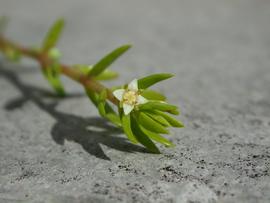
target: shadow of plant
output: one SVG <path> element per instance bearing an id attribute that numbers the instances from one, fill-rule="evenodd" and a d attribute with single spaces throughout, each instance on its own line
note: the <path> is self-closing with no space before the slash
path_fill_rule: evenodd
<path id="1" fill-rule="evenodd" d="M 110 160 L 110 158 L 105 154 L 100 145 L 102 144 L 114 149 L 126 152 L 146 152 L 145 148 L 130 143 L 126 138 L 115 136 L 116 134 L 120 134 L 121 130 L 111 125 L 104 119 L 97 117 L 86 118 L 57 111 L 56 108 L 58 101 L 57 97 L 52 97 L 52 94 L 47 91 L 46 90 L 28 85 L 21 81 L 14 71 L 3 68 L 3 64 L 0 64 L 0 75 L 1 75 L 10 82 L 21 92 L 22 96 L 14 99 L 10 101 L 5 105 L 5 109 L 10 111 L 23 106 L 26 102 L 30 101 L 37 105 L 42 110 L 46 112 L 56 120 L 56 122 L 51 130 L 51 135 L 54 141 L 58 144 L 63 145 L 66 140 L 75 142 L 81 145 L 86 152 L 99 158 L 106 160 Z M 64 98 L 76 97 L 79 96 L 75 94 Z M 50 102 L 46 101 L 49 95 L 50 99 Z"/>

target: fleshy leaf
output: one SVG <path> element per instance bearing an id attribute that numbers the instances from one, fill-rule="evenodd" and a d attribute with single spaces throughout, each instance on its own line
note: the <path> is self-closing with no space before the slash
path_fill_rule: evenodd
<path id="1" fill-rule="evenodd" d="M 4 52 L 6 58 L 14 62 L 19 62 L 21 58 L 21 53 L 19 51 L 12 48 L 9 48 L 9 47 L 5 49 Z"/>
<path id="2" fill-rule="evenodd" d="M 142 126 L 150 131 L 156 132 L 159 133 L 167 134 L 169 133 L 165 128 L 164 126 L 163 126 L 158 122 L 154 120 L 150 117 L 144 113 L 142 112 L 141 111 L 138 115 L 137 119 L 140 125 L 142 125 Z"/>
<path id="3" fill-rule="evenodd" d="M 147 90 L 142 91 L 141 95 L 147 99 L 150 100 L 154 100 L 165 101 L 166 99 L 166 97 L 158 92 L 157 92 L 153 90 L 145 89 Z"/>
<path id="4" fill-rule="evenodd" d="M 107 93 L 106 95 L 106 90 L 104 90 L 99 94 L 97 106 L 99 111 L 100 115 L 104 117 L 106 116 L 105 103 L 106 105 L 106 99 Z"/>
<path id="5" fill-rule="evenodd" d="M 150 101 L 144 104 L 140 105 L 139 106 L 140 110 L 150 110 L 154 109 L 162 111 L 165 111 L 169 113 L 177 115 L 179 114 L 178 107 L 173 105 L 168 104 L 164 102 L 152 101 Z"/>
<path id="6" fill-rule="evenodd" d="M 1 16 L 0 19 L 0 34 L 2 34 L 5 30 L 8 23 L 8 18 L 5 16 Z"/>
<path id="7" fill-rule="evenodd" d="M 54 89 L 59 96 L 64 96 L 65 94 L 64 88 L 60 80 L 60 76 L 59 71 L 60 71 L 60 67 L 58 63 L 56 63 L 43 69 L 43 73 L 45 77 L 48 81 L 50 84 Z"/>
<path id="8" fill-rule="evenodd" d="M 107 101 L 106 102 L 107 96 L 107 90 L 103 90 L 100 94 L 99 99 L 101 105 L 102 103 L 103 112 L 105 112 L 105 113 L 104 117 L 111 121 L 114 124 L 119 127 L 122 125 L 119 115 L 117 115 L 113 109 Z"/>
<path id="9" fill-rule="evenodd" d="M 92 66 L 90 65 L 80 64 L 76 64 L 72 66 L 72 68 L 73 66 L 75 70 L 76 69 L 80 70 L 80 72 L 87 76 L 92 68 Z"/>
<path id="10" fill-rule="evenodd" d="M 166 119 L 159 115 L 155 114 L 151 112 L 144 112 L 153 119 L 161 124 L 166 127 L 169 127 L 170 125 L 170 124 Z"/>
<path id="11" fill-rule="evenodd" d="M 155 74 L 147 76 L 138 80 L 138 85 L 139 89 L 145 89 L 163 80 L 173 77 L 173 75 L 168 73 L 161 73 L 159 74 Z"/>
<path id="12" fill-rule="evenodd" d="M 184 127 L 184 124 L 181 122 L 170 116 L 163 112 L 156 110 L 155 109 L 155 113 L 158 114 L 164 118 L 169 122 L 171 126 L 175 127 L 179 127 L 180 128 Z"/>
<path id="13" fill-rule="evenodd" d="M 118 115 L 113 111 L 112 110 L 108 103 L 106 102 L 102 103 L 99 103 L 98 105 L 98 109 L 101 116 L 107 119 L 113 123 L 115 125 L 119 127 L 121 126 L 121 121 Z"/>
<path id="14" fill-rule="evenodd" d="M 118 89 L 125 89 L 125 86 L 113 86 L 112 88 L 111 86 L 111 91 L 114 91 Z"/>
<path id="15" fill-rule="evenodd" d="M 86 94 L 87 94 L 89 98 L 96 107 L 98 106 L 98 96 L 94 91 L 93 93 L 90 89 L 89 91 L 86 87 L 85 91 L 86 89 Z"/>
<path id="16" fill-rule="evenodd" d="M 123 114 L 122 119 L 122 126 L 125 133 L 130 141 L 134 143 L 138 143 L 138 142 L 135 136 L 132 131 L 131 127 L 131 123 L 130 114 L 126 115 Z"/>
<path id="17" fill-rule="evenodd" d="M 89 98 L 92 102 L 98 109 L 101 116 L 107 119 L 113 123 L 115 125 L 119 127 L 121 126 L 121 121 L 119 117 L 108 103 L 107 101 L 106 103 L 106 90 L 102 91 L 99 96 L 98 94 L 87 89 L 86 88 L 86 92 Z"/>
<path id="18" fill-rule="evenodd" d="M 107 55 L 103 58 L 97 63 L 94 65 L 89 74 L 91 76 L 97 76 L 101 73 L 109 66 L 118 58 L 128 50 L 131 46 L 129 45 L 125 45 L 116 49 Z"/>
<path id="19" fill-rule="evenodd" d="M 151 139 L 164 145 L 168 147 L 173 147 L 174 145 L 174 144 L 165 138 L 158 134 L 153 132 L 146 129 L 140 125 L 139 126 L 144 133 Z"/>
<path id="20" fill-rule="evenodd" d="M 54 47 L 55 48 L 52 48 L 49 50 L 48 55 L 50 58 L 51 59 L 55 60 L 59 60 L 61 56 L 61 52 L 58 50 L 60 49 L 58 49 Z"/>
<path id="21" fill-rule="evenodd" d="M 119 117 L 120 116 L 118 116 L 114 113 L 107 113 L 105 118 L 106 118 L 110 121 L 116 126 L 121 127 L 122 125 L 121 121 Z"/>
<path id="22" fill-rule="evenodd" d="M 114 79 L 118 77 L 118 73 L 114 71 L 108 70 L 106 70 L 104 71 L 94 78 L 97 80 L 104 80 L 102 81 L 106 80 L 110 80 Z"/>
<path id="23" fill-rule="evenodd" d="M 106 69 L 107 70 L 105 70 L 97 76 L 95 76 L 95 79 L 98 80 L 102 81 L 106 80 L 110 80 L 114 79 L 118 77 L 118 73 L 117 72 Z M 72 67 L 74 67 L 80 70 L 83 74 L 87 76 L 88 74 L 89 76 L 91 69 L 92 71 L 93 66 L 89 65 L 75 65 Z"/>
<path id="24" fill-rule="evenodd" d="M 131 122 L 132 131 L 138 141 L 143 145 L 150 151 L 153 153 L 155 153 L 159 154 L 160 152 L 158 148 L 156 146 L 146 134 L 140 129 L 139 125 L 135 119 L 133 118 L 132 117 Z"/>
<path id="25" fill-rule="evenodd" d="M 47 33 L 47 34 L 43 42 L 43 50 L 47 51 L 55 46 L 59 39 L 61 34 L 64 27 L 64 21 L 63 19 L 59 19 L 56 21 L 55 22 Z"/>

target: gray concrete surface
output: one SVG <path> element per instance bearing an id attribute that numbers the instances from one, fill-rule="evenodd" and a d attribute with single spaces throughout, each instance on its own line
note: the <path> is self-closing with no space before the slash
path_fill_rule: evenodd
<path id="1" fill-rule="evenodd" d="M 182 0 L 139 0 L 135 1 L 119 0 L 108 1 L 68 0 L 62 1 L 48 0 L 44 1 L 30 0 L 19 1 L 11 0 L 0 0 L 0 13 L 12 17 L 7 33 L 10 37 L 20 42 L 31 45 L 40 43 L 49 25 L 59 16 L 65 17 L 67 21 L 66 31 L 59 46 L 63 53 L 63 61 L 70 63 L 93 63 L 110 50 L 124 43 L 131 43 L 135 45 L 133 50 L 111 67 L 121 73 L 120 79 L 107 85 L 120 84 L 153 72 L 171 72 L 176 74 L 175 78 L 155 87 L 167 94 L 170 102 L 179 105 L 183 112 L 179 117 L 186 125 L 186 129 L 173 129 L 170 138 L 177 146 L 173 149 L 162 148 L 163 155 L 148 154 L 142 147 L 130 144 L 121 133 L 99 118 L 96 109 L 89 103 L 80 86 L 65 78 L 64 82 L 70 96 L 62 100 L 49 96 L 50 88 L 43 79 L 35 63 L 25 59 L 21 65 L 8 63 L 1 59 L 0 78 L 0 202 L 138 202 L 203 202 L 245 203 L 262 202 L 270 202 L 270 41 L 270 1 L 266 0 Z"/>

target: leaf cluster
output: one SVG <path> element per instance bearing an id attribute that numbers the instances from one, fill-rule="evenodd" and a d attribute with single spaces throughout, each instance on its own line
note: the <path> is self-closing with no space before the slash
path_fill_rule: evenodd
<path id="1" fill-rule="evenodd" d="M 162 74 L 155 74 L 142 78 L 138 80 L 138 85 L 143 96 L 149 100 L 149 102 L 140 105 L 133 111 L 130 114 L 126 115 L 120 110 L 120 115 L 123 129 L 125 133 L 132 143 L 140 143 L 152 152 L 155 153 L 161 153 L 157 147 L 154 142 L 157 142 L 167 147 L 171 147 L 174 146 L 172 142 L 161 135 L 165 134 L 169 134 L 168 127 L 176 127 L 180 128 L 185 126 L 171 115 L 179 115 L 178 107 L 167 103 L 165 96 L 155 91 L 147 89 L 156 83 L 169 78 L 173 75 L 164 73 Z"/>
<path id="2" fill-rule="evenodd" d="M 101 116 L 109 120 L 117 126 L 121 127 L 130 141 L 134 143 L 140 143 L 152 152 L 155 153 L 159 153 L 159 150 L 154 142 L 160 143 L 168 147 L 172 147 L 174 144 L 162 136 L 162 134 L 169 134 L 168 127 L 176 127 L 180 128 L 185 126 L 179 121 L 171 116 L 174 115 L 179 115 L 179 111 L 177 107 L 166 102 L 166 97 L 159 92 L 149 89 L 152 85 L 172 77 L 172 74 L 164 73 L 155 74 L 144 77 L 138 80 L 138 84 L 139 90 L 142 96 L 149 100 L 147 103 L 140 105 L 128 115 L 124 115 L 122 107 L 118 105 L 118 112 L 114 111 L 109 102 L 106 101 L 107 95 L 107 90 L 105 90 L 100 93 L 93 92 L 86 89 L 87 94 L 92 102 L 95 104 L 98 109 Z M 96 79 L 104 74 L 109 73 L 108 66 L 127 50 L 130 46 L 126 45 L 116 49 L 104 57 L 95 65 L 91 67 L 84 66 L 78 67 L 87 75 L 96 77 Z"/>
<path id="3" fill-rule="evenodd" d="M 63 19 L 58 19 L 51 27 L 47 33 L 43 41 L 43 43 L 41 49 L 39 50 L 41 53 L 45 53 L 49 57 L 51 61 L 50 65 L 43 67 L 43 74 L 49 83 L 59 96 L 65 96 L 65 92 L 64 87 L 60 79 L 60 62 L 59 62 L 61 55 L 60 51 L 55 47 L 57 44 L 59 40 L 63 30 L 65 24 Z"/>

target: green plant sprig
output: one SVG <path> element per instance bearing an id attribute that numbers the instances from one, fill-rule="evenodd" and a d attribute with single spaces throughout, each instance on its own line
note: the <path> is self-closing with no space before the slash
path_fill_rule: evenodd
<path id="1" fill-rule="evenodd" d="M 60 62 L 61 52 L 55 47 L 60 38 L 64 25 L 64 20 L 60 19 L 55 22 L 49 30 L 40 48 L 25 47 L 11 41 L 4 36 L 1 26 L 5 24 L 3 18 L 0 21 L 0 50 L 10 61 L 19 61 L 22 56 L 27 56 L 39 62 L 42 72 L 49 83 L 59 96 L 65 96 L 65 90 L 60 78 L 61 75 L 65 75 L 75 81 L 79 82 L 84 88 L 90 100 L 97 108 L 100 115 L 122 129 L 132 143 L 139 143 L 143 145 L 150 151 L 154 153 L 161 153 L 154 142 L 160 143 L 168 147 L 174 146 L 174 144 L 160 134 L 169 134 L 168 127 L 185 127 L 182 123 L 171 116 L 170 114 L 175 115 L 179 114 L 178 107 L 167 103 L 164 95 L 148 88 L 161 81 L 171 78 L 174 75 L 166 73 L 153 74 L 139 79 L 135 79 L 131 82 L 118 87 L 107 88 L 98 81 L 114 79 L 119 75 L 117 73 L 107 69 L 110 65 L 127 51 L 132 46 L 128 45 L 124 45 L 114 50 L 101 59 L 95 64 L 91 66 L 83 64 L 67 65 Z M 118 107 L 116 112 L 112 105 Z"/>

